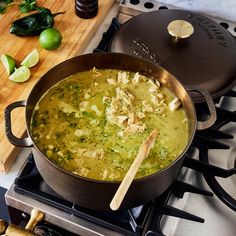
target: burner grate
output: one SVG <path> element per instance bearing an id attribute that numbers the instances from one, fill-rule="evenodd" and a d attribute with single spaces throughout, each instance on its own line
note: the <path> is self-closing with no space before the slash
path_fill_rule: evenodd
<path id="1" fill-rule="evenodd" d="M 191 157 L 185 159 L 184 166 L 185 166 L 203 173 L 205 179 L 211 189 L 220 200 L 233 210 L 236 211 L 236 201 L 220 184 L 215 177 L 228 178 L 236 174 L 236 167 L 229 169 L 224 169 L 220 167 L 213 165 L 209 164 L 209 156 L 208 151 L 211 149 L 230 149 L 230 146 L 221 142 L 213 140 L 216 139 L 233 139 L 234 137 L 233 135 L 220 131 L 220 128 L 231 122 L 236 122 L 236 112 L 226 110 L 216 107 L 217 115 L 217 120 L 213 126 L 206 130 L 201 131 L 197 131 L 195 137 L 193 141 L 193 145 L 199 150 L 199 160 L 192 159 Z M 224 96 L 236 97 L 235 91 L 231 90 Z"/>
<path id="2" fill-rule="evenodd" d="M 103 33 L 102 38 L 99 44 L 98 44 L 97 48 L 94 49 L 93 52 L 108 52 L 109 50 L 109 43 L 115 32 L 119 29 L 121 24 L 120 25 L 119 21 L 115 18 L 114 17 L 107 31 Z"/>
<path id="3" fill-rule="evenodd" d="M 209 162 L 208 147 L 206 147 L 202 146 L 199 150 L 200 151 L 199 156 L 200 161 L 204 162 L 207 165 L 211 167 L 211 170 L 203 172 L 205 179 L 209 186 L 219 199 L 223 202 L 229 207 L 233 210 L 236 211 L 236 201 L 220 184 L 217 180 L 216 177 L 228 178 L 236 174 L 236 169 L 235 165 L 234 168 L 230 169 L 225 169 L 210 165 Z M 219 108 L 217 108 L 217 114 L 218 118 L 216 124 L 214 125 L 214 129 L 219 129 L 223 127 L 225 125 L 231 122 L 236 122 L 236 112 L 234 111 L 230 111 Z M 224 134 L 219 137 L 215 137 L 217 138 L 226 139 L 232 139 L 233 137 L 230 133 L 227 137 L 227 134 L 223 133 Z M 227 96 L 236 97 L 236 95 L 235 91 L 231 90 L 224 96 Z M 218 145 L 225 146 L 225 148 L 229 148 L 230 147 L 222 143 L 218 143 L 220 144 Z"/>

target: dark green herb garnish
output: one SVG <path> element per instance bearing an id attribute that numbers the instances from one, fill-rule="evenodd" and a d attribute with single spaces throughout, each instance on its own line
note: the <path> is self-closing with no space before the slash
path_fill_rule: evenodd
<path id="1" fill-rule="evenodd" d="M 0 0 L 0 14 L 4 14 L 9 4 L 13 2 L 13 0 Z"/>
<path id="2" fill-rule="evenodd" d="M 37 11 L 41 9 L 41 7 L 37 5 L 37 1 L 35 0 L 22 0 L 22 2 L 20 3 L 16 1 L 10 0 L 0 0 L 0 14 L 4 14 L 7 8 L 11 3 L 14 4 L 18 4 L 18 8 L 21 13 L 27 13 L 31 11 L 37 10 Z"/>
<path id="3" fill-rule="evenodd" d="M 38 6 L 36 1 L 34 0 L 23 0 L 22 3 L 21 2 L 18 6 L 19 11 L 22 13 L 26 13 L 34 10 L 38 10 L 42 8 Z"/>

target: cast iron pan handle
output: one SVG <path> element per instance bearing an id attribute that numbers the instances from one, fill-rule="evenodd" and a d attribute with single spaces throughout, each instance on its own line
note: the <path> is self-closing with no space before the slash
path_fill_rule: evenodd
<path id="1" fill-rule="evenodd" d="M 12 132 L 11 123 L 11 111 L 15 109 L 16 108 L 21 107 L 25 107 L 26 105 L 26 101 L 17 101 L 7 106 L 5 110 L 5 130 L 7 137 L 10 142 L 11 143 L 16 146 L 25 147 L 29 147 L 33 146 L 32 140 L 29 137 L 25 138 L 19 138 L 15 136 Z"/>
<path id="2" fill-rule="evenodd" d="M 188 88 L 187 90 L 190 92 L 196 92 L 201 94 L 204 98 L 210 113 L 210 115 L 208 119 L 204 121 L 198 121 L 197 124 L 197 130 L 201 130 L 206 129 L 212 126 L 215 122 L 217 117 L 216 113 L 216 109 L 213 101 L 210 95 L 206 90 L 202 89 L 196 89 Z"/>

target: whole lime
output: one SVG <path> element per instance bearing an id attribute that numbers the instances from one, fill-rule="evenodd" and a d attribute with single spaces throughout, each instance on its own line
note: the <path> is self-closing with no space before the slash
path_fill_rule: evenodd
<path id="1" fill-rule="evenodd" d="M 41 47 L 48 50 L 54 50 L 58 48 L 61 44 L 61 42 L 63 38 L 60 32 L 55 28 L 49 28 L 42 31 L 39 37 L 39 42 Z"/>

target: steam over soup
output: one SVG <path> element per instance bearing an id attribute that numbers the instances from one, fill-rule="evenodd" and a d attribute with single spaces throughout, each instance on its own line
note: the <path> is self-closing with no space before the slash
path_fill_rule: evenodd
<path id="1" fill-rule="evenodd" d="M 31 133 L 35 143 L 45 156 L 62 168 L 81 176 L 101 180 L 122 180 L 137 154 L 141 144 L 155 127 L 159 133 L 149 155 L 143 162 L 135 178 L 147 176 L 167 166 L 179 156 L 188 143 L 188 123 L 185 112 L 178 99 L 158 82 L 136 73 L 111 69 L 94 69 L 90 71 L 80 72 L 61 81 L 47 91 L 35 107 L 31 122 Z"/>

